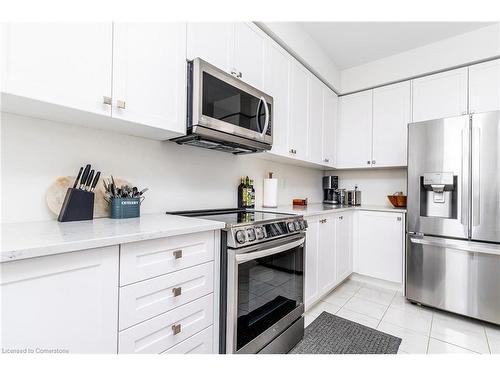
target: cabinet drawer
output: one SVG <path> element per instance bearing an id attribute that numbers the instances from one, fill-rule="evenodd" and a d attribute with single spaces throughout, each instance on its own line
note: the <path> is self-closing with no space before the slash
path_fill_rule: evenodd
<path id="1" fill-rule="evenodd" d="M 213 349 L 213 326 L 211 326 L 196 334 L 182 342 L 176 345 L 161 354 L 214 354 Z"/>
<path id="2" fill-rule="evenodd" d="M 204 264 L 157 277 L 120 288 L 120 330 L 124 329 L 192 301 L 209 293 L 213 292 L 213 262 L 209 262 Z"/>
<path id="3" fill-rule="evenodd" d="M 120 284 L 121 286 L 204 263 L 214 259 L 214 235 L 212 231 L 180 236 L 144 241 L 120 245 Z"/>
<path id="4" fill-rule="evenodd" d="M 119 353 L 147 353 L 152 354 L 164 352 L 166 350 L 199 332 L 213 323 L 213 293 L 144 322 L 120 332 L 119 335 Z M 176 334 L 174 331 L 174 327 L 180 325 L 180 329 Z"/>

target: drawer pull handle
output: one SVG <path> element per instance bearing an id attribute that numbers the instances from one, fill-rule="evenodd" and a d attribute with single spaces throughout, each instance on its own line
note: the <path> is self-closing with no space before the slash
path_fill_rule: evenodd
<path id="1" fill-rule="evenodd" d="M 174 257 L 175 259 L 179 259 L 182 258 L 183 255 L 182 250 L 177 250 L 173 252 Z"/>
<path id="2" fill-rule="evenodd" d="M 176 297 L 182 294 L 182 288 L 180 287 L 174 287 L 172 290 L 172 292 L 175 298 Z"/>
<path id="3" fill-rule="evenodd" d="M 175 324 L 171 326 L 173 333 L 173 335 L 176 335 L 180 333 L 181 331 L 181 324 Z"/>

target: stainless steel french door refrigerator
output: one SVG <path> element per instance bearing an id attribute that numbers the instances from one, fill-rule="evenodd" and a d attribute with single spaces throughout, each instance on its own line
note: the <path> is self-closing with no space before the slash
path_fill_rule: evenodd
<path id="1" fill-rule="evenodd" d="M 470 115 L 408 124 L 408 221 L 405 292 L 408 299 L 426 305 L 491 322 L 500 324 L 500 111 Z"/>

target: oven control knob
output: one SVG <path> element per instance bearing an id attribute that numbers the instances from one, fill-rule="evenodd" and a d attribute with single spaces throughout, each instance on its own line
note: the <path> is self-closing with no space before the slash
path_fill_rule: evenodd
<path id="1" fill-rule="evenodd" d="M 249 242 L 250 241 L 255 241 L 256 237 L 256 236 L 255 232 L 253 228 L 249 229 L 247 229 L 247 234 Z"/>
<path id="2" fill-rule="evenodd" d="M 255 227 L 256 237 L 259 240 L 265 238 L 264 228 L 262 227 L 257 227 L 256 229 Z"/>
<path id="3" fill-rule="evenodd" d="M 240 244 L 242 244 L 246 242 L 246 238 L 245 233 L 243 230 L 240 230 L 236 232 L 236 241 Z"/>
<path id="4" fill-rule="evenodd" d="M 305 223 L 302 219 L 299 223 L 300 227 L 301 230 L 305 230 Z"/>
<path id="5" fill-rule="evenodd" d="M 293 222 L 288 222 L 287 226 L 289 231 L 292 232 L 296 231 L 295 230 L 295 227 Z"/>
<path id="6" fill-rule="evenodd" d="M 296 221 L 294 222 L 295 230 L 298 231 L 301 229 L 299 222 L 300 221 Z"/>

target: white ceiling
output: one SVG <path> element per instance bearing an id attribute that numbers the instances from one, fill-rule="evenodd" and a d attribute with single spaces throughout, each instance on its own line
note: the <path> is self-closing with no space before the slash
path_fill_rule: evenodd
<path id="1" fill-rule="evenodd" d="M 300 22 L 299 24 L 325 51 L 340 69 L 344 69 L 362 64 L 412 49 L 492 24 L 484 22 Z"/>

